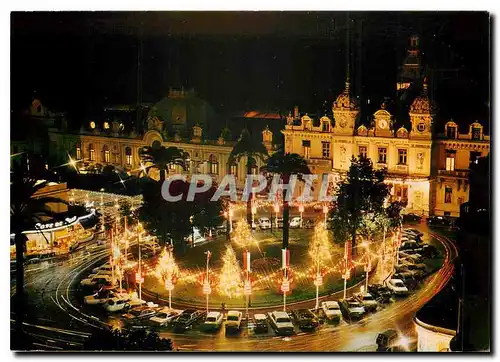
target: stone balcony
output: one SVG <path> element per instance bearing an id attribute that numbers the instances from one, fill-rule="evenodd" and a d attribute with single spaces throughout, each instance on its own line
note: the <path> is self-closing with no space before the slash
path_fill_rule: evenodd
<path id="1" fill-rule="evenodd" d="M 459 178 L 468 179 L 469 171 L 467 170 L 455 170 L 451 171 L 445 170 L 437 170 L 438 176 L 443 176 Z"/>

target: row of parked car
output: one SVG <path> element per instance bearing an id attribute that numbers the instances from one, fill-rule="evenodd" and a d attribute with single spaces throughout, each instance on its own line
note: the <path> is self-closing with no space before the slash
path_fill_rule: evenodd
<path id="1" fill-rule="evenodd" d="M 267 217 L 260 217 L 255 224 L 254 222 L 251 228 L 255 229 L 259 228 L 261 230 L 266 230 L 274 228 L 277 226 L 279 228 L 283 228 L 283 218 L 281 217 L 271 219 Z M 289 228 L 314 228 L 314 221 L 311 219 L 302 219 L 298 216 L 294 216 L 289 218 Z"/>

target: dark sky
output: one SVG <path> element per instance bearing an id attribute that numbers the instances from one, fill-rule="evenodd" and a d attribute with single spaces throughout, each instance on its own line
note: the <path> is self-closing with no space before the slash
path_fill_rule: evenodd
<path id="1" fill-rule="evenodd" d="M 242 13 L 130 12 L 111 13 L 95 12 L 12 13 L 11 72 L 12 107 L 17 108 L 30 99 L 34 92 L 52 109 L 67 110 L 73 119 L 85 119 L 105 104 L 137 102 L 137 70 L 138 38 L 142 39 L 143 61 L 143 101 L 155 102 L 167 94 L 169 87 L 192 87 L 221 114 L 250 109 L 273 109 L 285 111 L 297 104 L 305 111 L 312 113 L 321 110 L 324 101 L 331 102 L 344 87 L 346 64 L 346 34 L 347 14 L 343 12 L 249 12 Z M 377 102 L 385 96 L 395 97 L 395 85 L 398 67 L 404 59 L 409 35 L 419 33 L 425 63 L 435 74 L 431 92 L 445 115 L 458 120 L 487 119 L 489 95 L 489 17 L 488 13 L 386 12 L 364 13 L 350 12 L 351 73 L 356 83 L 356 92 Z"/>

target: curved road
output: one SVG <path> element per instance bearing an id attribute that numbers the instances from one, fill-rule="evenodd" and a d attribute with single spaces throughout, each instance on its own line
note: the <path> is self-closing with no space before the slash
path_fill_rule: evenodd
<path id="1" fill-rule="evenodd" d="M 416 334 L 413 319 L 414 313 L 442 289 L 450 279 L 453 273 L 453 260 L 457 254 L 457 250 L 452 241 L 448 238 L 430 230 L 423 224 L 415 227 L 425 232 L 424 240 L 434 239 L 431 242 L 439 242 L 445 247 L 445 256 L 442 267 L 423 282 L 420 287 L 409 296 L 387 306 L 357 323 L 349 324 L 343 321 L 337 326 L 326 325 L 315 332 L 306 333 L 302 332 L 290 337 L 281 337 L 273 335 L 253 335 L 252 331 L 242 327 L 242 332 L 237 336 L 226 335 L 223 328 L 213 335 L 196 330 L 190 330 L 185 333 L 161 332 L 162 337 L 171 338 L 178 350 L 210 351 L 375 351 L 375 338 L 380 332 L 390 328 L 397 329 L 411 340 L 415 340 Z M 94 247 L 77 252 L 65 260 L 53 263 L 45 262 L 27 267 L 25 280 L 30 306 L 25 322 L 26 330 L 35 338 L 37 347 L 43 350 L 74 349 L 82 349 L 82 344 L 94 329 L 107 325 L 120 326 L 120 318 L 107 318 L 104 313 L 96 317 L 97 309 L 83 305 L 77 295 L 77 287 L 81 278 L 86 276 L 93 265 L 101 263 L 108 257 L 109 253 L 104 247 Z M 13 279 L 11 286 L 11 296 L 16 286 Z"/>

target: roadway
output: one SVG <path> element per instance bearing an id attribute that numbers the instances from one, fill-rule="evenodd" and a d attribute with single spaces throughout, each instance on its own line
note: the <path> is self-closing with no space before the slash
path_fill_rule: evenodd
<path id="1" fill-rule="evenodd" d="M 240 334 L 235 336 L 226 335 L 223 328 L 215 334 L 204 333 L 195 328 L 184 333 L 161 332 L 162 337 L 171 338 L 178 350 L 207 351 L 375 351 L 375 338 L 380 332 L 390 328 L 398 330 L 413 341 L 417 338 L 413 319 L 414 313 L 443 288 L 453 275 L 453 259 L 458 255 L 452 240 L 431 230 L 424 223 L 414 226 L 424 232 L 424 241 L 441 242 L 445 249 L 445 257 L 442 267 L 420 284 L 419 288 L 408 297 L 397 301 L 356 323 L 350 324 L 343 322 L 337 326 L 327 325 L 312 333 L 299 333 L 290 337 L 280 337 L 273 334 L 258 336 L 244 328 Z M 52 262 L 46 261 L 26 267 L 25 287 L 29 297 L 29 308 L 25 322 L 26 330 L 36 339 L 37 347 L 44 350 L 73 349 L 81 349 L 84 341 L 95 329 L 110 325 L 119 327 L 121 323 L 120 318 L 109 317 L 92 307 L 83 305 L 78 290 L 79 281 L 87 275 L 94 265 L 102 263 L 110 256 L 104 247 L 89 246 L 61 260 Z M 11 296 L 15 289 L 15 280 L 11 280 Z M 315 302 L 308 302 L 311 309 Z"/>

